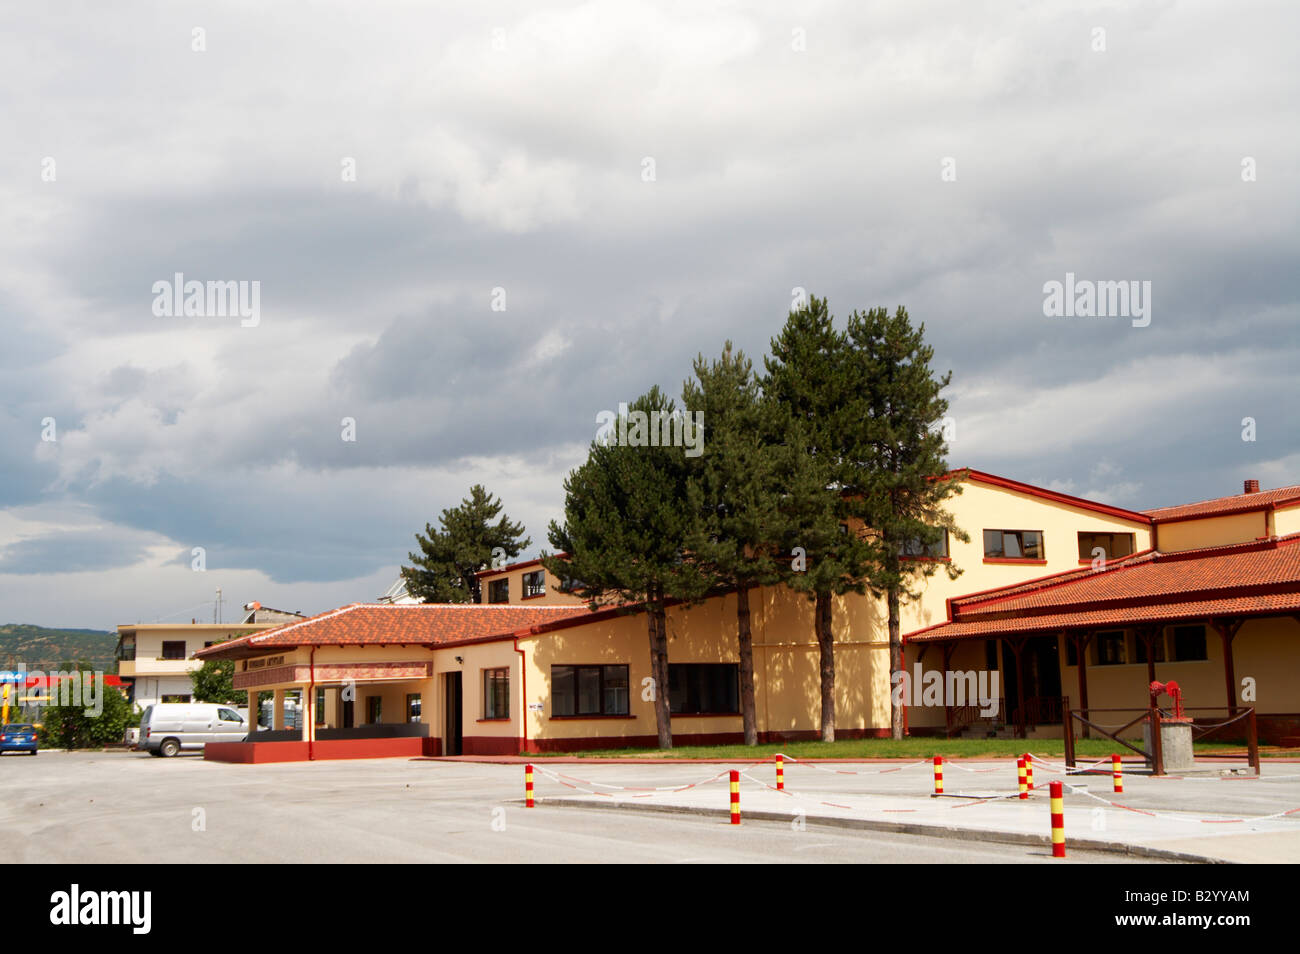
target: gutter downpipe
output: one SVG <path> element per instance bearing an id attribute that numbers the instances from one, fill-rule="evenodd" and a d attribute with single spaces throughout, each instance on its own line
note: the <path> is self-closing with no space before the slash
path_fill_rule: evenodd
<path id="1" fill-rule="evenodd" d="M 520 715 L 522 734 L 522 750 L 527 753 L 528 733 L 527 719 L 528 715 L 527 703 L 526 660 L 525 653 L 519 646 L 518 641 L 519 637 L 517 633 L 513 638 L 514 650 L 520 655 L 521 673 L 521 698 Z"/>
<path id="2" fill-rule="evenodd" d="M 315 732 L 314 713 L 315 689 L 314 668 L 314 660 L 315 646 L 311 648 L 310 663 L 310 683 L 308 704 L 302 708 L 306 709 L 308 741 L 308 760 L 314 760 L 314 736 Z"/>

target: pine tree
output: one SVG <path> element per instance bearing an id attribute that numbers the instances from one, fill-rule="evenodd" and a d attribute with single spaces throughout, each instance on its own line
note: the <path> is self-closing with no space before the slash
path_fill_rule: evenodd
<path id="1" fill-rule="evenodd" d="M 668 695 L 668 648 L 666 608 L 669 601 L 699 599 L 708 587 L 702 572 L 683 556 L 693 517 L 686 504 L 687 460 L 682 446 L 647 446 L 647 430 L 639 415 L 672 415 L 676 407 L 656 386 L 631 404 L 627 415 L 618 421 L 612 443 L 592 442 L 587 461 L 566 477 L 564 524 L 550 523 L 548 534 L 551 544 L 568 556 L 544 556 L 543 565 L 593 606 L 623 605 L 630 611 L 644 611 L 647 621 L 658 743 L 663 750 L 673 747 Z"/>
<path id="2" fill-rule="evenodd" d="M 441 511 L 439 531 L 427 523 L 425 534 L 415 534 L 421 552 L 407 554 L 413 566 L 400 568 L 409 593 L 429 603 L 482 603 L 477 572 L 518 556 L 532 541 L 524 535 L 525 528 L 504 515 L 497 519 L 503 505 L 480 485 L 474 485 L 459 506 Z"/>
<path id="3" fill-rule="evenodd" d="M 727 340 L 720 358 L 710 364 L 700 354 L 694 364 L 695 379 L 684 384 L 683 403 L 690 414 L 702 413 L 709 437 L 704 453 L 691 461 L 688 479 L 688 500 L 696 519 L 687 541 L 691 560 L 706 576 L 711 588 L 736 593 L 741 715 L 745 745 L 758 744 L 750 604 L 751 589 L 778 581 L 783 515 L 781 504 L 776 447 L 764 439 L 762 394 L 750 360 Z"/>
<path id="4" fill-rule="evenodd" d="M 791 311 L 782 332 L 772 340 L 763 387 L 769 410 L 767 418 L 772 440 L 780 442 L 786 543 L 793 557 L 782 578 L 794 589 L 807 594 L 814 603 L 814 624 L 820 655 L 821 731 L 823 741 L 834 741 L 836 725 L 833 597 L 849 592 L 864 593 L 870 550 L 856 529 L 850 532 L 849 513 L 839 478 L 844 454 L 841 438 L 844 409 L 851 399 L 851 380 L 846 363 L 846 337 L 835 330 L 826 299 L 812 298 L 805 309 Z"/>
<path id="5" fill-rule="evenodd" d="M 924 342 L 924 325 L 913 329 L 906 310 L 900 306 L 891 317 L 883 307 L 852 315 L 847 324 L 852 401 L 846 405 L 842 426 L 848 449 L 840 475 L 851 515 L 867 528 L 866 537 L 873 550 L 868 581 L 873 594 L 887 598 L 891 684 L 904 677 L 900 618 L 901 602 L 919 598 L 915 583 L 934 574 L 941 565 L 952 580 L 961 573 L 953 564 L 925 558 L 947 533 L 964 542 L 970 539 L 943 507 L 944 499 L 962 491 L 957 475 L 947 474 L 947 443 L 941 426 L 949 403 L 939 395 L 950 382 L 951 372 L 937 378 L 930 368 L 934 350 Z M 894 738 L 902 738 L 902 709 L 895 693 L 891 693 L 891 731 Z"/>

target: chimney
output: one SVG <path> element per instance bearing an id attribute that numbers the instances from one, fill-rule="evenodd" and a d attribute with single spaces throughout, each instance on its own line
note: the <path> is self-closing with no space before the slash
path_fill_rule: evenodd
<path id="1" fill-rule="evenodd" d="M 1258 480 L 1252 479 L 1248 479 L 1244 481 L 1244 494 L 1258 493 L 1260 489 Z"/>

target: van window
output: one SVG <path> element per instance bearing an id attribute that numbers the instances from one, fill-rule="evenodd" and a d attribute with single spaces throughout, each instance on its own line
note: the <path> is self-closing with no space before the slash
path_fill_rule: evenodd
<path id="1" fill-rule="evenodd" d="M 231 709 L 226 708 L 222 708 L 217 711 L 219 716 L 222 721 L 233 722 L 237 722 L 241 721 L 241 718 L 237 712 Z"/>

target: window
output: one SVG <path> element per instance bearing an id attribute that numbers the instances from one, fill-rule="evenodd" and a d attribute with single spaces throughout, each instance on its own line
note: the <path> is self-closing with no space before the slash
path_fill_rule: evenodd
<path id="1" fill-rule="evenodd" d="M 509 717 L 509 668 L 484 669 L 484 719 L 505 719 Z"/>
<path id="2" fill-rule="evenodd" d="M 738 664 L 669 664 L 669 711 L 674 714 L 738 714 L 739 708 Z"/>
<path id="3" fill-rule="evenodd" d="M 489 586 L 489 603 L 496 604 L 509 602 L 509 578 L 505 577 L 497 580 L 490 581 Z"/>
<path id="4" fill-rule="evenodd" d="M 417 723 L 421 721 L 422 713 L 422 703 L 421 694 L 406 694 L 406 721 L 409 723 Z"/>
<path id="5" fill-rule="evenodd" d="M 1164 633 L 1158 633 L 1151 640 L 1154 662 L 1166 662 Z M 1135 663 L 1147 663 L 1147 644 L 1144 638 L 1139 634 L 1134 637 Z"/>
<path id="6" fill-rule="evenodd" d="M 325 710 L 326 706 L 326 697 L 324 688 L 317 688 L 315 692 L 313 721 L 315 725 L 322 726 L 326 724 Z"/>
<path id="7" fill-rule="evenodd" d="M 118 659 L 124 661 L 131 661 L 135 660 L 136 648 L 136 644 L 134 635 L 129 637 L 123 637 L 117 655 Z"/>
<path id="8" fill-rule="evenodd" d="M 1208 659 L 1205 627 L 1201 625 L 1188 625 L 1172 627 L 1173 660 L 1178 662 L 1189 661 L 1203 661 Z"/>
<path id="9" fill-rule="evenodd" d="M 628 665 L 587 666 L 555 666 L 551 667 L 551 716 L 624 716 L 629 714 Z"/>
<path id="10" fill-rule="evenodd" d="M 1009 559 L 1028 559 L 1041 560 L 1045 558 L 1041 531 L 1021 530 L 983 530 L 984 558 Z"/>
<path id="11" fill-rule="evenodd" d="M 913 538 L 903 543 L 900 547 L 900 556 L 907 558 L 918 558 L 941 559 L 949 557 L 948 544 L 948 530 L 942 530 L 940 539 L 930 544 L 923 544 L 919 538 Z"/>
<path id="12" fill-rule="evenodd" d="M 1100 547 L 1106 560 L 1129 556 L 1134 552 L 1135 542 L 1135 535 L 1131 533 L 1103 533 L 1082 532 L 1078 533 L 1079 556 L 1080 561 L 1090 561 L 1095 558 L 1094 550 Z"/>
<path id="13" fill-rule="evenodd" d="M 1097 666 L 1125 664 L 1127 662 L 1126 641 L 1123 631 L 1098 632 L 1094 638 Z"/>
<path id="14" fill-rule="evenodd" d="M 524 598 L 537 597 L 545 595 L 545 574 L 544 570 L 539 570 L 523 574 L 522 578 Z"/>
<path id="15" fill-rule="evenodd" d="M 239 722 L 243 721 L 236 710 L 228 708 L 219 708 L 218 713 L 219 719 L 224 722 Z"/>
<path id="16" fill-rule="evenodd" d="M 366 696 L 366 724 L 378 724 L 382 723 L 382 696 Z"/>
<path id="17" fill-rule="evenodd" d="M 186 657 L 186 645 L 184 640 L 177 641 L 164 641 L 162 644 L 162 653 L 160 658 L 164 660 L 184 660 Z"/>

